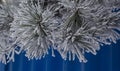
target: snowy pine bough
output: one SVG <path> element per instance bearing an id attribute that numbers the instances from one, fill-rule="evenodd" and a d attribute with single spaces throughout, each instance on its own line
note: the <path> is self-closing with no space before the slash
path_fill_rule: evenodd
<path id="1" fill-rule="evenodd" d="M 0 3 L 0 61 L 5 64 L 11 61 L 14 61 L 14 56 L 15 54 L 19 54 L 24 51 L 26 54 L 24 55 L 30 59 L 39 59 L 43 58 L 48 54 L 49 54 L 48 50 L 51 49 L 52 51 L 52 56 L 55 56 L 54 51 L 56 49 L 64 60 L 75 60 L 75 56 L 76 57 L 78 58 L 80 62 L 87 62 L 87 60 L 84 55 L 87 51 L 88 54 L 89 52 L 95 55 L 97 54 L 97 52 L 103 44 L 108 45 L 112 43 L 116 43 L 116 41 L 120 39 L 120 12 L 112 12 L 112 9 L 120 7 L 119 2 L 120 4 L 120 0 L 1 0 Z"/>

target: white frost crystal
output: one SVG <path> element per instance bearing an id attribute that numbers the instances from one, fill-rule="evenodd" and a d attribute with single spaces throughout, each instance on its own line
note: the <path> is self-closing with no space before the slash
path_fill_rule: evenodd
<path id="1" fill-rule="evenodd" d="M 6 64 L 7 63 L 11 61 L 14 61 L 14 55 L 15 53 L 19 54 L 21 50 L 18 49 L 20 48 L 15 45 L 17 44 L 14 44 L 14 41 L 11 37 L 11 33 L 10 29 L 11 27 L 10 23 L 14 20 L 13 15 L 12 8 L 11 10 L 12 6 L 8 1 L 8 0 L 7 1 L 3 0 L 1 1 L 2 3 L 0 5 L 0 60 L 1 62 Z"/>
<path id="2" fill-rule="evenodd" d="M 43 10 L 39 4 L 40 3 L 35 4 L 34 5 L 32 1 L 31 3 L 27 4 L 26 3 L 22 3 L 20 6 L 20 8 L 15 8 L 17 9 L 17 13 L 14 14 L 14 20 L 12 24 L 11 25 L 11 31 L 15 31 L 12 33 L 12 37 L 15 38 L 16 38 L 16 43 L 20 43 L 21 45 L 20 47 L 24 50 L 26 51 L 26 56 L 30 59 L 37 58 L 35 59 L 40 59 L 40 58 L 45 56 L 48 52 L 49 45 L 51 44 L 51 31 L 49 27 L 50 25 L 51 24 L 47 22 L 50 22 L 51 12 L 50 13 L 49 9 Z"/>
<path id="3" fill-rule="evenodd" d="M 54 49 L 58 51 L 64 60 L 74 60 L 76 56 L 78 58 L 80 62 L 87 62 L 87 59 L 86 59 L 84 54 L 89 52 L 95 55 L 96 55 L 98 50 L 100 50 L 100 46 L 104 44 L 109 46 L 112 42 L 115 43 L 119 38 L 120 40 L 120 13 L 119 11 L 113 12 L 114 7 L 115 8 L 119 8 L 120 6 L 119 4 L 120 2 L 119 0 L 4 0 L 11 5 L 10 7 L 4 10 L 3 6 L 0 6 L 0 59 L 3 63 L 7 63 L 12 60 L 14 60 L 14 55 L 15 53 L 19 54 L 22 50 L 26 52 L 25 56 L 29 58 L 27 59 L 33 59 L 33 58 L 37 59 L 41 59 L 43 56 L 44 58 L 47 53 L 48 55 L 48 50 L 51 45 L 53 55 L 54 57 Z M 11 15 L 11 11 L 12 9 L 12 13 Z M 17 46 L 15 46 L 16 43 Z"/>
<path id="4" fill-rule="evenodd" d="M 120 31 L 120 25 L 119 23 L 115 23 L 116 20 L 119 20 L 119 13 L 112 13 L 111 10 L 114 6 L 106 5 L 98 1 L 99 2 L 92 0 L 94 1 L 86 0 L 62 0 L 62 2 L 60 4 L 64 6 L 67 10 L 70 10 L 66 13 L 69 15 L 63 15 L 63 18 L 64 22 L 61 27 L 61 31 L 63 31 L 63 34 L 61 36 L 61 43 L 58 44 L 58 50 L 60 53 L 63 59 L 65 59 L 65 61 L 68 57 L 70 61 L 75 59 L 75 56 L 77 56 L 80 62 L 87 62 L 87 61 L 84 56 L 85 52 L 90 52 L 95 55 L 96 55 L 96 51 L 100 49 L 100 45 L 105 44 L 111 44 L 111 42 L 117 43 L 116 42 L 116 40 L 120 38 L 120 35 L 116 30 Z M 59 36 L 58 38 L 60 38 Z"/>
<path id="5" fill-rule="evenodd" d="M 12 40 L 10 36 L 10 24 L 9 23 L 13 21 L 13 19 L 11 15 L 11 12 L 7 9 L 9 8 L 2 6 L 4 5 L 0 5 L 0 61 L 3 61 L 1 62 L 6 63 L 10 61 L 11 60 L 13 60 L 11 59 L 15 57 L 12 56 L 14 52 L 14 48 L 12 48 Z"/>

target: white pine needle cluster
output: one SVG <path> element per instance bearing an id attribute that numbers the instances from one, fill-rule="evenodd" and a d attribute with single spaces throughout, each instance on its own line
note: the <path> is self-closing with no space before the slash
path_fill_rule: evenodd
<path id="1" fill-rule="evenodd" d="M 47 54 L 49 49 L 52 49 L 53 56 L 55 56 L 54 54 L 54 50 L 56 50 L 60 53 L 61 57 L 65 60 L 69 59 L 70 60 L 75 60 L 75 56 L 76 57 L 78 58 L 80 62 L 87 62 L 87 60 L 84 55 L 84 54 L 89 52 L 95 55 L 96 55 L 98 50 L 100 50 L 100 46 L 104 44 L 109 45 L 113 42 L 114 44 L 119 38 L 120 40 L 120 32 L 119 34 L 120 28 L 120 21 L 119 23 L 120 17 L 120 12 L 112 12 L 112 9 L 117 8 L 119 8 L 120 6 L 118 3 L 120 3 L 120 1 L 116 0 L 20 0 L 22 1 L 16 0 L 17 1 L 11 0 L 3 0 L 5 4 L 6 3 L 9 3 L 10 7 L 6 4 L 7 8 L 3 10 L 4 5 L 2 4 L 1 3 L 0 10 L 0 59 L 3 63 L 7 63 L 12 60 L 14 61 L 14 54 L 16 53 L 18 54 L 22 52 L 20 51 L 24 51 L 26 52 L 25 56 L 29 59 L 33 59 L 33 58 L 37 59 L 41 59 L 43 57 Z M 17 46 L 14 45 L 16 44 Z M 52 46 L 51 48 L 49 47 Z"/>
<path id="2" fill-rule="evenodd" d="M 59 4 L 65 5 L 63 6 L 67 8 L 66 9 L 70 11 L 66 12 L 70 15 L 66 16 L 63 16 L 64 23 L 62 24 L 61 31 L 63 31 L 62 38 L 62 40 L 60 44 L 59 42 L 58 50 L 63 58 L 63 59 L 67 60 L 65 59 L 69 58 L 69 60 L 74 60 L 75 58 L 75 56 L 77 56 L 80 62 L 87 62 L 87 61 L 84 56 L 85 52 L 90 52 L 95 55 L 96 55 L 96 51 L 100 49 L 100 45 L 105 44 L 111 44 L 111 42 L 117 43 L 116 42 L 116 40 L 120 38 L 120 34 L 115 30 L 119 30 L 120 32 L 120 25 L 119 23 L 115 23 L 115 21 L 119 20 L 119 13 L 111 13 L 111 9 L 115 7 L 114 6 L 110 6 L 110 3 L 109 3 L 105 5 L 104 4 L 100 2 L 95 0 L 91 1 L 87 0 L 86 1 L 82 0 L 70 0 L 72 1 L 66 0 L 61 0 L 63 1 Z M 103 2 L 106 3 L 108 2 Z M 60 38 L 59 36 L 58 38 Z"/>
<path id="3" fill-rule="evenodd" d="M 35 57 L 36 59 L 40 59 L 40 58 L 45 56 L 48 52 L 49 45 L 51 44 L 51 29 L 49 28 L 51 24 L 48 22 L 50 22 L 50 18 L 52 15 L 50 11 L 48 9 L 44 10 L 43 10 L 39 4 L 33 4 L 33 2 L 28 4 L 25 3 L 20 5 L 20 8 L 16 9 L 18 13 L 14 14 L 15 19 L 14 20 L 12 24 L 11 22 L 11 31 L 15 31 L 12 33 L 12 37 L 15 38 L 16 38 L 16 43 L 21 43 L 19 44 L 23 46 L 20 46 L 22 49 L 26 51 L 26 55 L 29 59 L 33 59 Z"/>
<path id="4" fill-rule="evenodd" d="M 10 35 L 10 24 L 13 20 L 12 14 L 10 10 L 9 11 L 8 6 L 4 5 L 0 5 L 0 61 L 2 61 L 2 63 L 6 63 L 5 64 L 11 61 L 12 59 L 14 62 L 14 56 L 15 48 L 17 48 L 12 46 L 15 46 L 11 43 L 13 43 L 13 40 Z"/>

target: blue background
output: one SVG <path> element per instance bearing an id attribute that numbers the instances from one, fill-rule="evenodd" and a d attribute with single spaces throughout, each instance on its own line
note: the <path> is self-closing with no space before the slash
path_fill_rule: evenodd
<path id="1" fill-rule="evenodd" d="M 40 60 L 36 60 L 34 59 L 29 61 L 24 55 L 24 53 L 19 54 L 21 55 L 16 55 L 15 58 L 15 62 L 10 62 L 9 64 L 5 65 L 1 63 L 0 64 L 0 71 L 120 71 L 120 39 L 116 44 L 112 43 L 111 45 L 106 45 L 102 46 L 100 52 L 99 50 L 96 56 L 89 53 L 85 53 L 87 54 L 85 55 L 88 60 L 88 62 L 86 63 L 80 63 L 76 57 L 75 61 L 64 61 L 61 57 L 57 51 L 55 51 L 56 57 L 52 57 L 51 54 L 48 55 L 44 58 Z"/>

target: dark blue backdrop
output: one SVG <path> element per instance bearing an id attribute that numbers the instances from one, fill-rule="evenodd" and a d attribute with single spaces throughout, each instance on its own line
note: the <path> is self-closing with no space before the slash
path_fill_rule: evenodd
<path id="1" fill-rule="evenodd" d="M 64 61 L 57 52 L 58 51 L 55 51 L 56 57 L 51 57 L 51 54 L 47 55 L 44 59 L 38 60 L 31 60 L 29 61 L 24 55 L 24 53 L 15 56 L 15 62 L 10 62 L 9 64 L 5 65 L 0 63 L 0 71 L 120 71 L 120 40 L 115 44 L 102 46 L 100 51 L 97 52 L 99 53 L 95 56 L 91 54 L 86 54 L 86 59 L 87 57 L 88 61 L 87 63 L 80 63 L 76 57 L 76 60 L 74 61 Z"/>

